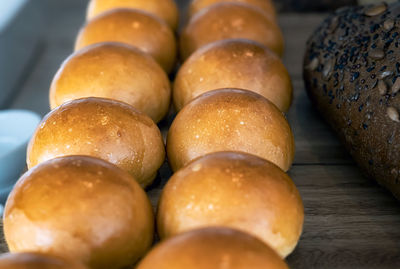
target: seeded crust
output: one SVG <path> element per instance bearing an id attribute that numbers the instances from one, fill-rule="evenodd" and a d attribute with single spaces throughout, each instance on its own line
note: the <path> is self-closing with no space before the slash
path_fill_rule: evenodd
<path id="1" fill-rule="evenodd" d="M 400 193 L 399 172 L 400 166 L 400 123 L 399 119 L 400 101 L 400 48 L 400 2 L 389 6 L 382 4 L 374 6 L 344 8 L 339 10 L 323 22 L 308 41 L 304 62 L 304 79 L 306 88 L 311 99 L 316 107 L 336 132 L 348 150 L 367 176 L 371 177 L 387 188 L 400 200 Z"/>

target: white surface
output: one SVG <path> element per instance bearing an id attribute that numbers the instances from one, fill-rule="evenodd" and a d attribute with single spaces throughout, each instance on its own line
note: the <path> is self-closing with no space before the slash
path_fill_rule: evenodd
<path id="1" fill-rule="evenodd" d="M 0 0 L 0 34 L 7 26 L 12 20 L 23 6 L 28 0 Z M 29 1 L 33 1 L 35 0 L 31 0 Z"/>

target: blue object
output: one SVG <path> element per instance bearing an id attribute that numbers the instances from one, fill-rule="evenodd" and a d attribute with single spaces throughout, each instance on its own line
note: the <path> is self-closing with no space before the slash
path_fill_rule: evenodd
<path id="1" fill-rule="evenodd" d="M 33 112 L 26 110 L 0 110 L 0 203 L 4 203 L 9 193 L 20 176 L 26 164 L 26 150 L 27 144 L 40 121 L 40 116 Z"/>
<path id="2" fill-rule="evenodd" d="M 34 58 L 37 54 L 39 48 L 40 36 L 44 28 L 41 14 L 44 1 L 36 0 L 0 0 L 0 109 L 8 108 L 12 103 L 12 99 L 19 87 L 19 83 L 23 81 L 26 76 L 27 71 Z"/>
<path id="3" fill-rule="evenodd" d="M 0 32 L 2 32 L 14 18 L 27 2 L 29 0 L 3 0 L 1 5 L 0 6 Z"/>

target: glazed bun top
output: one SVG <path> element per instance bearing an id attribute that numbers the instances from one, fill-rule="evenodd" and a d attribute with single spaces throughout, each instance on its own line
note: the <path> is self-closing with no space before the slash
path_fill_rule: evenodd
<path id="1" fill-rule="evenodd" d="M 167 238 L 186 231 L 202 227 L 213 226 L 225 226 L 245 231 L 262 240 L 277 252 L 281 257 L 285 257 L 293 251 L 299 240 L 302 231 L 304 216 L 304 208 L 299 192 L 291 178 L 279 168 L 270 162 L 256 156 L 240 152 L 215 152 L 196 159 L 175 173 L 169 180 L 163 190 L 159 203 L 157 217 L 158 233 L 162 239 Z"/>
<path id="2" fill-rule="evenodd" d="M 174 34 L 165 22 L 155 16 L 143 11 L 132 9 L 114 9 L 105 12 L 89 21 L 79 32 L 75 45 L 75 51 L 89 45 L 101 42 L 118 42 L 125 43 L 138 48 L 152 56 L 164 69 L 168 73 L 173 69 L 176 59 L 176 43 Z"/>
<path id="3" fill-rule="evenodd" d="M 88 269 L 84 265 L 56 257 L 38 253 L 8 253 L 0 255 L 0 269 Z"/>
<path id="4" fill-rule="evenodd" d="M 241 3 L 219 3 L 205 8 L 194 16 L 183 30 L 180 37 L 180 55 L 183 60 L 187 59 L 194 51 L 207 44 L 224 39 L 241 38 L 256 41 L 266 46 L 280 56 L 282 56 L 284 48 L 284 42 L 282 33 L 276 22 L 254 7 Z"/>
<path id="5" fill-rule="evenodd" d="M 189 268 L 194 269 L 262 269 L 288 269 L 288 267 L 282 259 L 269 247 L 257 239 L 245 233 L 235 230 L 227 228 L 216 228 L 211 228 L 196 230 L 179 235 L 161 243 L 152 250 L 141 262 L 137 268 L 140 269 L 185 269 Z"/>
<path id="6" fill-rule="evenodd" d="M 74 155 L 54 159 L 44 162 L 25 173 L 18 181 L 8 198 L 4 213 L 4 233 L 9 249 L 13 252 L 37 251 L 70 258 L 81 262 L 94 269 L 106 268 L 115 269 L 130 265 L 137 261 L 151 246 L 154 233 L 154 219 L 151 204 L 145 192 L 129 174 L 108 162 L 93 157 Z"/>
<path id="7" fill-rule="evenodd" d="M 108 98 L 124 102 L 131 105 L 149 116 L 156 122 L 160 121 L 166 114 L 169 108 L 171 91 L 168 77 L 162 68 L 150 56 L 136 48 L 125 44 L 114 42 L 106 42 L 88 46 L 76 52 L 66 59 L 56 74 L 51 84 L 50 91 L 50 103 L 52 109 L 68 101 L 86 97 L 101 97 Z"/>
<path id="8" fill-rule="evenodd" d="M 160 131 L 155 123 L 147 116 L 125 103 L 109 99 L 91 97 L 70 101 L 58 107 L 46 115 L 34 133 L 29 143 L 27 151 L 27 164 L 29 169 L 42 162 L 57 157 L 71 155 L 86 155 L 96 157 L 110 162 L 127 171 L 144 187 L 150 184 L 155 177 L 158 169 L 162 164 L 165 158 L 165 152 L 164 143 Z"/>
<path id="9" fill-rule="evenodd" d="M 167 142 L 168 161 L 174 171 L 184 166 L 193 159 L 213 152 L 224 151 L 241 151 L 256 155 L 272 162 L 285 171 L 289 170 L 294 157 L 294 139 L 291 129 L 282 112 L 273 104 L 261 95 L 250 91 L 238 89 L 220 89 L 204 93 L 190 102 L 178 113 L 169 130 Z"/>
<path id="10" fill-rule="evenodd" d="M 292 85 L 290 77 L 287 70 L 278 56 L 266 47 L 256 42 L 244 39 L 231 39 L 214 42 L 204 46 L 191 55 L 184 63 L 179 70 L 174 83 L 173 98 L 175 107 L 178 111 L 191 100 L 201 94 L 208 91 L 221 88 L 240 88 L 256 92 L 264 96 L 277 106 L 280 110 L 285 112 L 289 110 L 292 98 Z"/>
<path id="11" fill-rule="evenodd" d="M 110 0 L 90 0 L 87 11 L 87 19 L 91 19 L 95 16 L 111 9 L 120 8 L 130 8 L 142 10 L 150 13 L 162 19 L 174 30 L 176 30 L 178 25 L 178 9 L 174 0 Z"/>
<path id="12" fill-rule="evenodd" d="M 276 12 L 275 7 L 272 0 L 193 0 L 190 5 L 189 8 L 189 16 L 191 17 L 203 9 L 209 6 L 217 3 L 226 2 L 238 2 L 248 4 L 253 6 L 263 11 L 267 15 L 274 19 L 276 19 Z"/>

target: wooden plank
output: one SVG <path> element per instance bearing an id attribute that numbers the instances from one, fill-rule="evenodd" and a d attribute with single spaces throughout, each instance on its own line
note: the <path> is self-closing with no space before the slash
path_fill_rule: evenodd
<path id="1" fill-rule="evenodd" d="M 288 257 L 287 261 L 291 268 L 398 268 L 400 264 L 400 213 L 399 203 L 384 189 L 371 180 L 364 178 L 355 166 L 345 165 L 294 165 L 289 173 L 297 185 L 302 196 L 306 214 L 303 235 L 294 253 Z M 163 187 L 171 173 L 166 165 L 160 171 L 160 176 L 157 183 L 151 187 L 148 193 L 155 209 Z"/>
<path id="2" fill-rule="evenodd" d="M 303 235 L 297 248 L 293 254 L 289 256 L 287 260 L 291 268 L 400 268 L 400 215 L 399 203 L 385 190 L 372 181 L 364 178 L 355 166 L 294 166 L 290 172 L 290 174 L 298 187 L 303 199 L 306 215 Z"/>
<path id="3" fill-rule="evenodd" d="M 285 53 L 283 59 L 283 61 L 289 72 L 293 80 L 300 79 L 302 78 L 302 69 L 303 55 L 305 51 L 306 46 L 306 42 L 310 36 L 316 28 L 323 20 L 326 16 L 326 14 L 300 14 L 293 13 L 289 14 L 280 14 L 278 22 L 282 30 L 284 36 L 285 42 Z"/>
<path id="4" fill-rule="evenodd" d="M 336 137 L 334 133 L 327 124 L 313 107 L 306 93 L 303 82 L 304 81 L 298 79 L 293 81 L 294 89 L 294 98 L 292 107 L 288 114 L 288 119 L 295 137 L 296 149 L 294 164 L 353 164 L 353 162 L 344 148 Z"/>
<path id="5" fill-rule="evenodd" d="M 400 213 L 399 203 L 384 189 L 371 180 L 364 178 L 355 166 L 347 165 L 294 165 L 289 173 L 296 184 L 301 194 L 305 209 L 305 221 L 303 235 L 294 253 L 289 256 L 287 261 L 291 268 L 399 268 L 400 264 Z M 159 179 L 148 191 L 150 197 L 155 210 L 163 187 L 171 173 L 166 165 L 161 169 Z"/>
<path id="6" fill-rule="evenodd" d="M 294 102 L 288 118 L 294 132 L 297 152 L 294 165 L 290 172 L 302 195 L 306 214 L 304 232 L 297 249 L 287 260 L 291 268 L 400 268 L 400 208 L 398 202 L 386 191 L 370 180 L 364 178 L 353 163 L 330 129 L 319 116 L 310 103 L 306 95 L 301 77 L 302 54 L 305 48 L 305 41 L 325 15 L 317 14 L 306 15 L 290 14 L 282 14 L 279 21 L 286 39 L 286 52 L 284 61 L 292 77 L 294 86 Z M 48 112 L 48 90 L 51 79 L 61 63 L 72 51 L 74 40 L 78 30 L 83 22 L 86 5 L 86 1 L 66 1 L 45 0 L 50 7 L 47 16 L 47 29 L 43 37 L 44 51 L 23 86 L 21 93 L 14 101 L 11 107 L 32 109 L 43 115 Z M 156 181 L 148 190 L 153 206 L 156 206 L 161 190 L 172 173 L 165 163 Z M 171 118 L 159 124 L 165 135 Z M 5 251 L 5 244 L 0 242 L 0 251 Z"/>
<path id="7" fill-rule="evenodd" d="M 310 165 L 296 165 L 291 169 L 290 174 L 298 187 L 303 199 L 306 214 L 303 235 L 294 253 L 289 256 L 287 261 L 291 268 L 399 268 L 400 264 L 400 213 L 399 203 L 382 188 L 378 186 L 374 181 L 365 179 L 354 166 L 342 165 L 334 166 Z M 147 191 L 155 208 L 162 189 L 171 173 L 168 167 L 164 166 L 160 171 L 160 176 L 157 182 Z M 0 250 L 5 250 L 5 245 L 0 243 Z"/>

